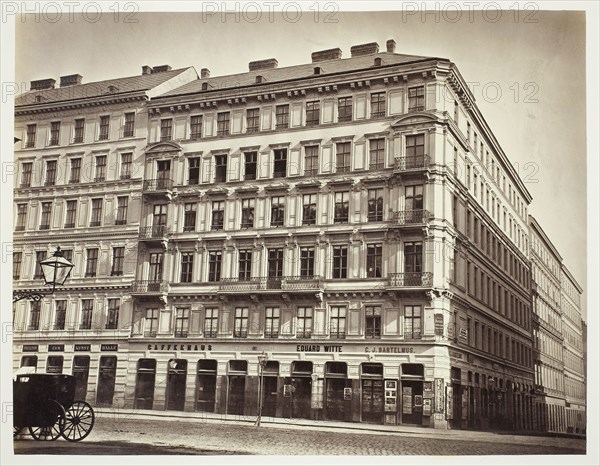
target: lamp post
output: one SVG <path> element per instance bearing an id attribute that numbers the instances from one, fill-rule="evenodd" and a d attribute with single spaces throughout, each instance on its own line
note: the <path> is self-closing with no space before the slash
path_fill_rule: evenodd
<path id="1" fill-rule="evenodd" d="M 258 356 L 258 360 L 260 368 L 259 391 L 259 401 L 258 414 L 257 418 L 255 422 L 255 426 L 260 427 L 262 411 L 263 403 L 263 377 L 264 369 L 266 365 L 268 360 L 268 356 L 267 356 L 264 351 Z"/>
<path id="2" fill-rule="evenodd" d="M 23 299 L 27 299 L 38 302 L 45 296 L 55 293 L 56 286 L 63 286 L 70 273 L 75 265 L 65 258 L 61 249 L 59 245 L 53 255 L 48 257 L 40 262 L 45 285 L 53 287 L 46 291 L 24 290 L 13 290 L 13 303 Z"/>

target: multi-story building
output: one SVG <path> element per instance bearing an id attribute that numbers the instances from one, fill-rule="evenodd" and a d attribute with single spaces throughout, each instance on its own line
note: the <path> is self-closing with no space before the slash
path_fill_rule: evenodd
<path id="1" fill-rule="evenodd" d="M 535 414 L 535 429 L 546 432 L 566 432 L 564 365 L 563 347 L 561 289 L 561 274 L 562 258 L 535 218 L 530 215 L 530 252 L 532 268 L 533 321 L 536 405 Z"/>
<path id="2" fill-rule="evenodd" d="M 127 350 L 132 314 L 131 284 L 135 274 L 140 211 L 142 204 L 143 150 L 147 143 L 148 116 L 146 104 L 151 97 L 198 78 L 193 68 L 173 70 L 166 66 L 152 68 L 144 66 L 142 75 L 84 84 L 80 75 L 63 76 L 57 89 L 55 79 L 32 81 L 30 90 L 17 98 L 15 106 L 15 135 L 22 141 L 15 145 L 15 162 L 17 166 L 14 194 L 14 225 L 13 280 L 15 290 L 43 289 L 43 276 L 39 262 L 60 246 L 65 257 L 75 265 L 65 287 L 39 301 L 21 300 L 13 305 L 14 367 L 35 366 L 39 371 L 53 373 L 72 373 L 77 376 L 77 397 L 98 404 L 123 404 L 127 364 Z"/>
<path id="3" fill-rule="evenodd" d="M 145 148 L 138 258 L 132 292 L 133 310 L 125 395 L 125 406 L 147 409 L 189 410 L 254 415 L 262 392 L 265 415 L 462 428 L 533 428 L 533 352 L 527 210 L 531 197 L 484 119 L 455 64 L 445 59 L 396 54 L 393 39 L 381 53 L 375 43 L 351 47 L 351 57 L 343 60 L 340 48 L 314 52 L 311 63 L 278 69 L 275 58 L 250 63 L 248 72 L 212 78 L 204 68 L 200 78 L 149 101 L 149 145 Z M 258 357 L 266 358 L 262 373 Z"/>
<path id="4" fill-rule="evenodd" d="M 566 426 L 567 432 L 576 433 L 586 433 L 586 395 L 584 357 L 584 337 L 582 323 L 581 295 L 583 290 L 563 263 L 561 277 L 561 297 L 562 321 L 564 340 L 564 377 L 566 408 Z"/>

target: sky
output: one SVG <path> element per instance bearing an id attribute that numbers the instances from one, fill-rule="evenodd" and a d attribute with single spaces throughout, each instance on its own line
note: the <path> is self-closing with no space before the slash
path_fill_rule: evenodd
<path id="1" fill-rule="evenodd" d="M 204 7 L 204 12 L 146 13 L 139 11 L 141 3 L 130 2 L 99 15 L 91 8 L 87 14 L 62 12 L 60 16 L 52 9 L 21 17 L 16 23 L 15 80 L 24 91 L 30 80 L 80 73 L 86 82 L 140 74 L 142 65 L 169 65 L 175 68 L 191 66 L 210 69 L 212 76 L 245 72 L 250 61 L 275 57 L 281 67 L 310 62 L 310 52 L 337 47 L 349 58 L 351 45 L 377 41 L 382 52 L 388 39 L 396 40 L 396 53 L 444 57 L 454 62 L 471 88 L 481 112 L 533 197 L 529 212 L 536 217 L 563 257 L 565 263 L 579 283 L 586 289 L 587 226 L 586 179 L 586 12 L 526 10 L 459 11 L 451 8 L 431 12 L 413 11 L 418 4 L 399 12 L 397 2 L 379 4 L 385 11 L 345 12 L 342 4 L 331 2 L 323 4 L 309 3 L 308 10 L 299 12 L 295 3 L 280 2 L 287 11 L 271 12 L 259 2 L 238 7 L 237 13 L 223 14 L 222 3 L 212 2 Z M 183 8 L 192 10 L 192 2 L 183 2 Z M 228 7 L 235 12 L 235 4 Z"/>

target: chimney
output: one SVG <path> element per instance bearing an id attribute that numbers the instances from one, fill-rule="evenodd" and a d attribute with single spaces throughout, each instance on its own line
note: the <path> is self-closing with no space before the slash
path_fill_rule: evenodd
<path id="1" fill-rule="evenodd" d="M 157 73 L 170 71 L 172 69 L 171 66 L 167 65 L 162 65 L 160 66 L 154 66 L 152 69 L 152 73 Z"/>
<path id="2" fill-rule="evenodd" d="M 364 44 L 353 46 L 351 48 L 351 57 L 355 57 L 379 53 L 379 45 L 375 42 L 371 43 Z"/>
<path id="3" fill-rule="evenodd" d="M 395 53 L 396 44 L 395 40 L 391 39 L 389 40 L 387 40 L 386 44 L 387 52 L 390 53 Z"/>
<path id="4" fill-rule="evenodd" d="M 342 52 L 340 48 L 331 49 L 313 52 L 311 55 L 312 63 L 316 63 L 321 61 L 337 59 L 341 59 L 342 55 Z"/>
<path id="5" fill-rule="evenodd" d="M 269 69 L 276 69 L 278 65 L 278 61 L 274 58 L 270 58 L 270 59 L 261 60 L 257 61 L 253 61 L 249 63 L 249 71 L 253 71 Z"/>
<path id="6" fill-rule="evenodd" d="M 56 80 L 51 78 L 46 79 L 33 81 L 31 81 L 30 86 L 30 90 L 38 90 L 53 89 L 55 88 Z"/>
<path id="7" fill-rule="evenodd" d="M 78 85 L 82 83 L 82 76 L 78 74 L 73 74 L 75 75 L 61 76 L 60 79 L 60 87 L 65 87 L 74 85 Z"/>
<path id="8" fill-rule="evenodd" d="M 210 76 L 210 70 L 207 68 L 202 68 L 201 71 L 201 77 L 202 79 L 211 77 Z"/>
<path id="9" fill-rule="evenodd" d="M 142 68 L 142 75 L 148 75 L 152 73 L 152 69 L 151 67 L 147 65 L 143 65 Z"/>

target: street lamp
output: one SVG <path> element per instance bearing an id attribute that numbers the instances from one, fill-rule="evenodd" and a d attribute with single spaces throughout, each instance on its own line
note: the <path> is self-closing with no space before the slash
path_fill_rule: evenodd
<path id="1" fill-rule="evenodd" d="M 52 287 L 49 291 L 17 290 L 13 290 L 13 303 L 25 299 L 29 299 L 33 301 L 40 301 L 44 296 L 53 294 L 57 286 L 63 286 L 70 273 L 75 265 L 65 258 L 59 245 L 53 255 L 48 257 L 40 262 L 40 264 L 45 284 Z"/>
<path id="2" fill-rule="evenodd" d="M 268 360 L 268 356 L 267 356 L 264 351 L 258 356 L 258 360 L 260 368 L 259 391 L 259 405 L 258 414 L 257 418 L 255 422 L 255 426 L 259 427 L 261 422 L 262 409 L 263 403 L 263 377 L 264 369 L 266 365 Z"/>

